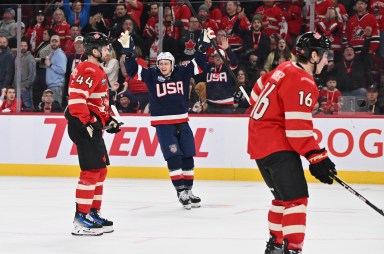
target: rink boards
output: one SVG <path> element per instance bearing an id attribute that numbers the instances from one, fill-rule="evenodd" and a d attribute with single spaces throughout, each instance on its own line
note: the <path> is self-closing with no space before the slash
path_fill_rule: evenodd
<path id="1" fill-rule="evenodd" d="M 9 114 L 1 114 L 0 119 L 0 133 L 2 133 L 0 152 L 0 175 L 31 176 L 78 176 L 79 172 L 76 149 L 67 134 L 67 123 L 61 114 L 48 115 L 32 114 L 25 115 Z M 315 136 L 322 147 L 327 147 L 331 157 L 337 166 L 340 176 L 346 181 L 353 183 L 375 183 L 384 184 L 383 134 L 384 118 L 342 118 L 314 118 Z M 218 180 L 262 180 L 254 161 L 250 159 L 247 153 L 247 136 L 248 118 L 241 116 L 194 116 L 190 117 L 190 124 L 195 136 L 196 150 L 195 164 L 196 170 L 195 175 L 197 179 Z M 150 126 L 150 120 L 148 116 L 127 115 L 122 117 L 125 124 L 117 135 L 104 134 L 105 141 L 112 164 L 109 168 L 109 177 L 146 178 L 168 178 L 168 174 L 155 133 L 155 129 Z M 310 176 L 306 170 L 309 181 L 317 181 Z M 309 164 L 304 160 L 305 169 Z"/>

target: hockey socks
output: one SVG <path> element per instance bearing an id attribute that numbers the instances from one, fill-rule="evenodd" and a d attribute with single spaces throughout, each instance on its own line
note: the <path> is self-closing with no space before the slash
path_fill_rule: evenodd
<path id="1" fill-rule="evenodd" d="M 87 214 L 89 213 L 94 199 L 96 184 L 99 181 L 100 177 L 100 171 L 98 170 L 88 170 L 86 171 L 81 171 L 80 176 L 80 178 L 76 189 L 76 193 L 77 211 Z"/>
<path id="2" fill-rule="evenodd" d="M 93 200 L 91 207 L 92 208 L 98 210 L 102 209 L 101 208 L 103 191 L 103 184 L 107 174 L 107 169 L 105 168 L 101 169 L 100 168 L 100 173 L 99 178 L 97 181 L 95 188 Z"/>

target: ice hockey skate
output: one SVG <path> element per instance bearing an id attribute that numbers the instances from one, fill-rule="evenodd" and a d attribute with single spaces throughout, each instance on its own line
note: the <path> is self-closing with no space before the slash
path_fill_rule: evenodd
<path id="1" fill-rule="evenodd" d="M 177 195 L 179 199 L 179 201 L 183 206 L 185 209 L 190 210 L 191 208 L 191 201 L 187 192 L 188 191 L 182 190 L 184 191 L 177 192 Z"/>
<path id="2" fill-rule="evenodd" d="M 100 211 L 99 211 L 95 209 L 91 209 L 90 214 L 90 215 L 98 224 L 102 225 L 103 229 L 103 233 L 110 233 L 114 231 L 113 224 L 113 222 L 106 219 L 101 216 Z"/>
<path id="3" fill-rule="evenodd" d="M 188 190 L 186 191 L 191 201 L 191 207 L 193 208 L 197 208 L 201 207 L 201 203 L 200 205 L 201 199 L 193 194 L 191 190 Z"/>
<path id="4" fill-rule="evenodd" d="M 74 227 L 72 231 L 72 235 L 81 236 L 99 236 L 103 234 L 103 226 L 98 223 L 88 214 L 82 213 L 77 211 L 75 214 L 74 223 L 73 221 Z"/>
<path id="5" fill-rule="evenodd" d="M 276 238 L 272 235 L 270 235 L 269 241 L 267 243 L 266 247 L 265 254 L 283 254 L 283 244 L 278 244 L 274 243 L 275 239 Z"/>
<path id="6" fill-rule="evenodd" d="M 295 249 L 287 249 L 288 243 L 287 239 L 284 239 L 283 246 L 284 250 L 283 254 L 300 254 L 302 253 L 301 250 Z"/>

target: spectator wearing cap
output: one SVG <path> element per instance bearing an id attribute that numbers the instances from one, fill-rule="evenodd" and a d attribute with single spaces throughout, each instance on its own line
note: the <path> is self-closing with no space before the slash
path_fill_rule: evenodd
<path id="1" fill-rule="evenodd" d="M 72 24 L 70 27 L 70 33 L 69 31 L 70 36 L 65 42 L 65 44 L 61 46 L 62 49 L 65 53 L 67 57 L 71 54 L 75 53 L 74 42 L 75 38 L 80 35 L 81 35 L 80 30 L 80 28 L 78 24 Z"/>
<path id="2" fill-rule="evenodd" d="M 69 55 L 67 59 L 66 71 L 65 75 L 64 94 L 64 99 L 62 103 L 62 106 L 64 109 L 67 103 L 67 98 L 68 92 L 67 94 L 68 89 L 70 76 L 72 72 L 76 67 L 79 63 L 83 62 L 88 59 L 86 54 L 85 56 L 84 51 L 85 51 L 84 44 L 84 37 L 82 36 L 77 36 L 74 40 L 74 46 L 75 52 L 70 54 Z"/>
<path id="3" fill-rule="evenodd" d="M 213 53 L 214 63 L 209 63 L 204 71 L 205 78 L 206 84 L 206 89 L 208 106 L 207 113 L 216 114 L 225 114 L 232 113 L 234 109 L 233 105 L 234 103 L 234 94 L 235 82 L 229 72 L 236 69 L 238 66 L 238 60 L 236 56 L 229 47 L 228 38 L 222 37 L 220 45 L 222 49 L 217 50 Z M 228 70 L 226 66 L 223 61 L 219 55 L 219 53 L 223 56 L 231 70 Z"/>
<path id="4" fill-rule="evenodd" d="M 70 28 L 70 24 L 67 23 L 65 19 L 64 11 L 63 10 L 58 8 L 54 11 L 53 16 L 52 23 L 52 27 L 60 38 L 60 45 L 65 45 L 66 40 L 70 38 L 69 32 Z"/>
<path id="5" fill-rule="evenodd" d="M 43 32 L 42 42 L 41 42 L 33 53 L 35 58 L 36 66 L 36 77 L 33 86 L 33 101 L 36 107 L 41 98 L 43 91 L 47 89 L 46 82 L 46 69 L 45 60 L 50 54 L 52 50 L 50 44 L 50 40 L 53 35 L 55 35 L 55 31 L 51 28 L 46 28 Z"/>
<path id="6" fill-rule="evenodd" d="M 139 103 L 138 101 L 132 93 L 127 90 L 125 90 L 117 95 L 117 104 L 116 106 L 119 112 L 122 113 L 137 113 L 139 108 Z"/>
<path id="7" fill-rule="evenodd" d="M 68 23 L 69 24 L 71 25 L 76 24 L 81 28 L 85 26 L 88 22 L 90 14 L 91 0 L 85 0 L 84 2 L 84 6 L 82 6 L 82 2 L 78 0 L 75 0 L 72 4 L 72 9 L 70 5 L 69 0 L 63 0 L 63 5 L 64 13 Z"/>
<path id="8" fill-rule="evenodd" d="M 371 59 L 368 53 L 370 40 L 365 40 L 364 46 L 360 54 L 356 55 L 353 47 L 348 45 L 343 49 L 343 56 L 342 60 L 335 64 L 331 65 L 327 75 L 332 75 L 336 77 L 337 81 L 338 88 L 344 96 L 358 96 L 365 97 L 367 84 L 373 83 L 373 78 L 371 72 L 370 63 Z"/>
<path id="9" fill-rule="evenodd" d="M 6 8 L 4 11 L 3 16 L 3 20 L 0 21 L 0 36 L 4 36 L 8 39 L 14 36 L 15 36 L 15 31 L 16 23 L 14 17 L 15 19 L 15 11 L 11 8 Z"/>
<path id="10" fill-rule="evenodd" d="M 5 87 L 10 87 L 13 81 L 15 69 L 15 64 L 14 57 L 8 46 L 8 39 L 4 36 L 0 36 L 0 89 L 4 88 Z"/>
<path id="11" fill-rule="evenodd" d="M 203 4 L 199 6 L 198 11 L 198 16 L 202 22 L 204 26 L 204 28 L 211 28 L 215 33 L 217 32 L 219 28 L 218 23 L 214 21 L 215 20 L 209 18 L 209 8 L 204 4 Z M 199 24 L 199 29 L 202 30 L 202 28 Z"/>
<path id="12" fill-rule="evenodd" d="M 20 80 L 21 96 L 23 103 L 22 105 L 23 111 L 33 111 L 34 108 L 33 103 L 33 83 L 35 79 L 36 75 L 36 65 L 35 60 L 33 56 L 30 51 L 28 51 L 28 41 L 21 41 L 20 46 L 20 54 L 21 52 L 20 59 L 21 63 L 20 68 Z M 17 72 L 15 72 L 14 82 L 13 83 L 13 87 L 16 87 L 16 78 Z"/>
<path id="13" fill-rule="evenodd" d="M 44 90 L 44 91 L 40 102 L 36 108 L 35 111 L 38 112 L 48 113 L 61 112 L 63 111 L 61 106 L 58 102 L 54 100 L 54 93 L 52 90 L 48 89 Z"/>
<path id="14" fill-rule="evenodd" d="M 17 46 L 17 22 L 16 25 L 14 28 L 15 32 L 15 36 L 9 38 L 8 40 L 10 49 L 14 56 L 16 56 Z M 28 41 L 27 37 L 25 35 L 25 25 L 22 21 L 20 24 L 21 37 L 21 41 Z"/>
<path id="15" fill-rule="evenodd" d="M 239 35 L 243 40 L 243 52 L 240 57 L 240 64 L 247 67 L 247 71 L 251 76 L 251 80 L 255 80 L 257 71 L 263 69 L 264 64 L 270 51 L 270 39 L 267 34 L 263 33 L 262 19 L 261 15 L 258 14 L 253 16 L 250 30 L 243 30 L 239 29 L 239 21 L 236 22 L 233 29 L 233 32 Z"/>
<path id="16" fill-rule="evenodd" d="M 372 112 L 375 115 L 384 115 L 384 107 L 383 102 L 381 102 L 378 100 L 379 92 L 376 84 L 371 84 L 367 89 L 366 96 L 368 103 L 368 112 Z"/>
<path id="17" fill-rule="evenodd" d="M 67 58 L 64 52 L 60 47 L 60 37 L 57 35 L 53 35 L 51 38 L 50 44 L 52 51 L 49 56 L 45 59 L 45 63 L 47 68 L 46 71 L 46 80 L 47 88 L 52 90 L 54 93 L 54 100 L 58 101 L 62 105 L 63 90 L 65 81 L 66 66 L 67 62 Z"/>
<path id="18" fill-rule="evenodd" d="M 31 47 L 31 52 L 34 53 L 37 48 L 41 43 L 43 40 L 43 31 L 48 28 L 49 28 L 49 23 L 42 10 L 38 10 L 35 19 L 31 25 L 29 26 L 25 35 L 29 42 Z"/>
<path id="19" fill-rule="evenodd" d="M 367 12 L 367 9 L 369 0 L 357 0 L 355 3 L 356 14 L 349 19 L 346 25 L 345 32 L 345 41 L 354 48 L 356 54 L 359 54 L 362 50 L 364 43 L 365 39 L 370 40 L 369 53 L 374 53 L 378 49 L 380 41 L 379 27 L 375 16 Z"/>

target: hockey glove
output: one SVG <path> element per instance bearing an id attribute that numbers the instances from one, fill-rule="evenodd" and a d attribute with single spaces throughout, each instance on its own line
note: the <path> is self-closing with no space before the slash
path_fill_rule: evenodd
<path id="1" fill-rule="evenodd" d="M 211 28 L 206 28 L 208 29 L 203 29 L 203 30 L 200 35 L 198 42 L 203 48 L 209 48 L 211 45 L 211 40 L 215 39 L 216 37 L 215 33 L 214 32 Z"/>
<path id="2" fill-rule="evenodd" d="M 114 134 L 115 133 L 117 133 L 121 131 L 120 126 L 123 124 L 121 123 L 120 123 L 115 119 L 111 117 L 110 116 L 110 120 L 107 123 L 106 129 L 105 127 L 106 132 Z"/>
<path id="3" fill-rule="evenodd" d="M 335 164 L 328 158 L 327 151 L 323 148 L 319 150 L 313 150 L 307 153 L 305 156 L 309 162 L 310 163 L 309 168 L 311 174 L 322 183 L 332 184 L 333 182 L 333 176 L 337 174 L 337 172 L 335 168 Z"/>
<path id="4" fill-rule="evenodd" d="M 118 40 L 122 46 L 122 48 L 121 53 L 127 55 L 125 56 L 130 57 L 133 55 L 135 48 L 135 47 L 132 36 L 130 36 L 129 31 L 124 31 L 126 32 L 122 32 L 119 39 Z"/>
<path id="5" fill-rule="evenodd" d="M 85 134 L 88 135 L 89 138 L 93 138 L 95 136 L 99 134 L 101 135 L 102 126 L 101 122 L 97 121 L 98 122 L 92 123 L 88 122 L 84 127 L 86 131 Z"/>

